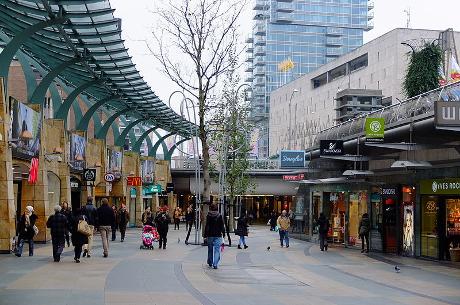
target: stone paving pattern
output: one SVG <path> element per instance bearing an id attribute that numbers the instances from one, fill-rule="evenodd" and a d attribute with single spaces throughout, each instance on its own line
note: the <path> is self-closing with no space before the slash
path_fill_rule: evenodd
<path id="1" fill-rule="evenodd" d="M 222 262 L 218 270 L 209 269 L 205 263 L 207 248 L 194 245 L 184 245 L 185 231 L 183 227 L 178 231 L 170 230 L 168 249 L 140 250 L 140 229 L 129 230 L 124 244 L 117 241 L 111 243 L 109 257 L 103 259 L 100 238 L 95 238 L 94 255 L 90 258 L 83 258 L 80 264 L 73 263 L 73 248 L 66 248 L 60 263 L 52 262 L 51 245 L 36 246 L 35 257 L 6 255 L 0 255 L 0 305 L 51 305 L 55 304 L 78 305 L 115 304 L 142 305 L 244 304 L 297 305 L 312 304 L 316 305 L 349 304 L 416 304 L 421 305 L 460 304 L 460 270 L 457 266 L 415 259 L 375 255 L 363 255 L 359 251 L 333 247 L 327 252 L 320 252 L 318 245 L 292 239 L 290 248 L 280 248 L 276 234 L 265 227 L 251 227 L 247 250 L 239 250 L 234 247 L 224 249 Z M 394 264 L 399 264 L 401 273 L 394 272 Z"/>

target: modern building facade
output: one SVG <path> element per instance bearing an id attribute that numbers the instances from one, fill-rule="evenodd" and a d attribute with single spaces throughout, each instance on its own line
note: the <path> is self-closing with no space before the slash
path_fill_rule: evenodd
<path id="1" fill-rule="evenodd" d="M 402 85 L 408 62 L 408 55 L 411 49 L 401 43 L 413 43 L 432 42 L 438 39 L 441 32 L 433 30 L 403 29 L 395 29 L 367 43 L 361 47 L 326 64 L 314 71 L 304 75 L 272 92 L 270 98 L 270 129 L 269 138 L 270 148 L 269 155 L 275 155 L 284 149 L 307 149 L 314 145 L 316 135 L 321 131 L 365 112 L 377 110 L 384 106 L 392 104 L 404 99 Z M 460 41 L 460 32 L 454 32 L 455 41 Z"/>
<path id="2" fill-rule="evenodd" d="M 257 148 L 255 153 L 261 158 L 269 156 L 269 120 L 270 106 L 269 97 L 271 92 L 277 88 L 313 70 L 362 45 L 363 41 L 363 32 L 372 29 L 373 10 L 373 2 L 366 0 L 336 0 L 332 1 L 304 0 L 256 0 L 253 7 L 253 13 L 254 25 L 252 34 L 248 39 L 247 59 L 248 65 L 246 71 L 249 75 L 247 79 L 253 86 L 252 110 L 251 117 L 257 128 Z"/>

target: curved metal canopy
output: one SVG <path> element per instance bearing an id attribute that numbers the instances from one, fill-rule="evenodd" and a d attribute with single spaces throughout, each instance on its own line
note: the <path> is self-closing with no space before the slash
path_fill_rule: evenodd
<path id="1" fill-rule="evenodd" d="M 76 88 L 92 81 L 97 81 L 84 90 L 84 94 L 91 97 L 95 102 L 113 95 L 121 96 L 119 101 L 110 103 L 112 110 L 117 111 L 128 107 L 133 109 L 131 116 L 138 119 L 143 118 L 150 119 L 152 124 L 167 131 L 184 136 L 189 136 L 191 123 L 176 113 L 159 99 L 140 75 L 132 61 L 121 37 L 121 20 L 113 16 L 114 9 L 112 9 L 108 0 L 67 1 L 47 0 L 38 1 L 32 0 L 1 0 L 0 5 L 0 29 L 10 37 L 14 37 L 33 25 L 48 20 L 59 17 L 63 17 L 67 20 L 60 24 L 48 27 L 35 33 L 21 45 L 21 49 L 49 71 L 65 62 L 75 58 L 83 59 L 72 64 L 61 72 L 58 77 L 66 83 Z"/>

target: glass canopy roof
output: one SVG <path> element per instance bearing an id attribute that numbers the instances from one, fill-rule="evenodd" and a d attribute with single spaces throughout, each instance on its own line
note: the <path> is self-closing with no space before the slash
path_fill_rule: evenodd
<path id="1" fill-rule="evenodd" d="M 160 100 L 141 76 L 132 61 L 121 37 L 121 20 L 113 16 L 114 11 L 107 0 L 66 1 L 48 0 L 39 1 L 27 0 L 0 0 L 0 29 L 11 37 L 18 35 L 26 28 L 39 22 L 62 16 L 68 19 L 64 23 L 46 28 L 35 33 L 22 45 L 21 50 L 36 60 L 47 70 L 51 70 L 59 65 L 76 57 L 83 59 L 63 70 L 58 76 L 66 83 L 76 88 L 90 81 L 100 80 L 97 84 L 93 85 L 83 92 L 92 98 L 95 102 L 112 95 L 120 96 L 119 100 L 110 102 L 112 110 L 134 109 L 130 113 L 131 117 L 148 119 L 154 126 L 184 136 L 189 136 L 190 132 L 195 126 L 176 113 Z"/>

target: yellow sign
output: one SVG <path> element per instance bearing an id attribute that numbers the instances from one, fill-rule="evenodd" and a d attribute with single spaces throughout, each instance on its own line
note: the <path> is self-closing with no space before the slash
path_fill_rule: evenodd
<path id="1" fill-rule="evenodd" d="M 286 72 L 294 68 L 294 62 L 290 59 L 292 58 L 289 58 L 279 63 L 278 66 L 279 71 Z"/>

